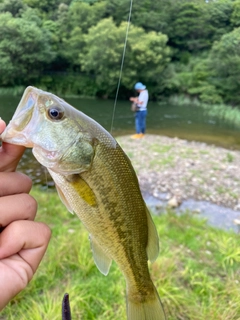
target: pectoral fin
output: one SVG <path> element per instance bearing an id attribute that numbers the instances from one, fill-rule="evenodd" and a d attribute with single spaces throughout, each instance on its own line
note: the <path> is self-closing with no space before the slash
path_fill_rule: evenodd
<path id="1" fill-rule="evenodd" d="M 93 191 L 89 186 L 86 181 L 82 179 L 80 175 L 76 174 L 71 176 L 71 180 L 69 180 L 72 186 L 82 199 L 83 199 L 91 206 L 96 206 L 97 204 L 95 195 Z"/>
<path id="2" fill-rule="evenodd" d="M 147 254 L 149 261 L 154 262 L 158 256 L 159 252 L 159 240 L 158 235 L 155 224 L 154 223 L 150 214 L 149 210 L 146 207 L 148 226 L 148 242 L 146 250 L 147 250 Z"/>
<path id="3" fill-rule="evenodd" d="M 111 266 L 112 259 L 107 256 L 100 246 L 92 236 L 90 234 L 89 238 L 91 243 L 91 247 L 93 254 L 94 261 L 96 265 L 100 272 L 106 276 L 108 273 Z"/>

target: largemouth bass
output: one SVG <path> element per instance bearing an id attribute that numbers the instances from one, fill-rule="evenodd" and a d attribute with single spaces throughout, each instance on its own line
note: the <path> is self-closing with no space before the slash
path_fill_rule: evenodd
<path id="1" fill-rule="evenodd" d="M 132 320 L 161 320 L 166 318 L 156 289 L 150 277 L 148 266 L 148 260 L 152 262 L 157 258 L 159 251 L 159 243 L 157 231 L 141 194 L 137 177 L 130 161 L 116 141 L 102 126 L 55 95 L 29 86 L 25 91 L 12 119 L 3 133 L 2 138 L 5 142 L 22 145 L 33 148 L 33 154 L 40 163 L 47 168 L 55 183 L 60 198 L 70 212 L 76 213 L 89 232 L 92 252 L 96 266 L 104 276 L 108 274 L 112 260 L 116 262 L 125 277 L 127 289 L 127 319 Z"/>

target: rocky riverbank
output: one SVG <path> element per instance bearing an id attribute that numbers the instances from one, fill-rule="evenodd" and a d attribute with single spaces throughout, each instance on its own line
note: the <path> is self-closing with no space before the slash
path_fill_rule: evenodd
<path id="1" fill-rule="evenodd" d="M 142 192 L 150 194 L 157 198 L 163 193 L 167 194 L 167 199 L 174 201 L 180 204 L 183 200 L 191 198 L 198 200 L 203 200 L 207 201 L 236 210 L 240 210 L 240 152 L 226 149 L 202 143 L 183 140 L 176 138 L 171 138 L 155 135 L 147 135 L 141 139 L 133 139 L 129 136 L 125 136 L 117 138 L 119 143 L 130 158 L 138 176 Z"/>

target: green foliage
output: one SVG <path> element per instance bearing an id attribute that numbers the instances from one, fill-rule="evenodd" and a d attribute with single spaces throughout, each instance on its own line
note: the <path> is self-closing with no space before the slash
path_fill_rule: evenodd
<path id="1" fill-rule="evenodd" d="M 171 24 L 169 25 L 169 29 L 167 33 L 169 37 L 169 43 L 180 51 L 185 51 L 196 52 L 204 49 L 210 47 L 209 37 L 211 30 L 211 25 L 207 24 L 208 9 L 207 11 L 205 6 L 201 5 L 199 2 L 193 1 L 181 1 L 177 0 L 175 4 L 171 3 L 172 5 L 170 9 Z"/>
<path id="2" fill-rule="evenodd" d="M 209 79 L 211 75 L 208 64 L 208 59 L 203 55 L 199 56 L 193 56 L 186 65 L 179 63 L 175 63 L 175 67 L 173 79 L 175 87 L 177 92 L 182 93 L 193 98 L 197 98 L 201 101 L 205 103 L 214 103 L 212 104 L 222 103 L 222 99 L 217 90 L 215 86 L 211 83 Z"/>
<path id="3" fill-rule="evenodd" d="M 240 25 L 240 1 L 238 0 L 236 1 L 234 1 L 233 6 L 233 11 L 231 17 L 231 22 L 234 27 L 239 27 Z"/>
<path id="4" fill-rule="evenodd" d="M 46 13 L 50 11 L 56 10 L 58 6 L 61 2 L 60 0 L 40 0 L 42 1 L 36 0 L 21 0 L 30 7 L 33 8 L 37 8 Z"/>
<path id="5" fill-rule="evenodd" d="M 53 74 L 46 75 L 41 77 L 39 81 L 39 87 L 44 90 L 50 91 L 52 90 L 55 94 L 60 95 L 76 95 L 94 97 L 97 93 L 97 89 L 95 83 L 95 79 L 84 74 L 70 73 L 64 74 L 66 73 L 57 73 Z"/>
<path id="6" fill-rule="evenodd" d="M 73 30 L 69 32 L 69 37 L 64 37 L 62 40 L 62 49 L 61 53 L 64 58 L 70 63 L 70 65 L 76 68 L 80 69 L 79 54 L 81 52 L 84 45 L 84 35 L 81 28 L 77 26 Z M 68 50 L 64 50 L 64 48 L 68 48 Z"/>
<path id="7" fill-rule="evenodd" d="M 189 105 L 194 107 L 198 107 L 204 109 L 205 114 L 209 116 L 210 119 L 212 117 L 221 120 L 225 123 L 229 123 L 230 125 L 234 127 L 239 128 L 240 124 L 240 112 L 239 108 L 233 107 L 230 105 L 226 105 L 219 103 L 218 104 L 202 102 L 197 98 L 192 98 L 186 95 L 175 95 L 170 97 L 169 102 L 172 104 L 181 106 L 185 106 Z"/>
<path id="8" fill-rule="evenodd" d="M 229 105 L 218 104 L 214 104 L 210 105 L 205 103 L 201 103 L 199 106 L 205 109 L 206 114 L 210 116 L 211 117 L 215 117 L 225 121 L 227 124 L 227 122 L 236 127 L 237 128 L 239 128 L 240 124 L 240 110 Z"/>
<path id="9" fill-rule="evenodd" d="M 212 81 L 216 86 L 220 92 L 226 102 L 231 103 L 240 103 L 240 98 L 238 94 L 236 94 L 240 89 L 239 73 L 240 71 L 240 28 L 236 28 L 231 32 L 227 34 L 223 35 L 220 41 L 214 43 L 209 55 L 209 67 L 211 70 L 213 79 Z"/>
<path id="10" fill-rule="evenodd" d="M 0 94 L 1 96 L 5 95 L 12 96 L 18 96 L 18 97 L 22 95 L 25 89 L 25 86 L 15 86 L 13 87 L 0 87 Z"/>
<path id="11" fill-rule="evenodd" d="M 17 16 L 21 15 L 22 11 L 26 10 L 26 5 L 20 0 L 6 0 L 2 3 L 0 3 L 0 13 L 5 12 L 10 12 L 14 17 Z"/>
<path id="12" fill-rule="evenodd" d="M 118 83 L 129 14 L 130 2 L 125 0 L 0 0 L 0 87 L 33 85 L 46 87 L 50 90 L 59 86 L 58 92 L 87 93 L 114 97 Z M 239 89 L 238 73 L 239 59 L 238 45 L 239 31 L 233 29 L 240 26 L 240 0 L 157 0 L 138 0 L 133 3 L 130 28 L 120 88 L 120 98 L 128 98 L 135 81 L 142 81 L 147 85 L 151 98 L 160 99 L 174 95 L 185 95 L 192 99 L 197 99 L 205 103 L 238 105 L 240 101 L 238 93 Z M 79 79 L 75 85 L 72 79 Z"/>
<path id="13" fill-rule="evenodd" d="M 54 56 L 48 43 L 48 34 L 42 31 L 40 27 L 33 21 L 29 21 L 23 18 L 13 18 L 11 14 L 9 12 L 0 14 L 0 71 L 1 69 L 0 78 L 0 85 L 16 85 L 24 83 L 25 84 L 37 78 L 44 66 L 52 60 Z M 24 79 L 25 80 L 20 82 L 20 79 Z"/>
<path id="14" fill-rule="evenodd" d="M 109 18 L 100 21 L 97 25 L 89 29 L 89 33 L 84 36 L 85 44 L 83 51 L 80 54 L 80 63 L 83 71 L 85 71 L 89 74 L 96 74 L 96 83 L 98 90 L 104 93 L 110 94 L 115 89 L 119 77 L 119 73 L 123 51 L 127 24 L 123 23 L 118 27 L 114 24 L 113 19 Z M 126 87 L 132 87 L 136 79 L 142 79 L 146 82 L 160 83 L 161 78 L 161 74 L 169 61 L 170 51 L 166 45 L 167 39 L 165 35 L 154 33 L 156 32 L 145 33 L 143 29 L 132 26 L 129 33 L 128 42 L 125 59 L 124 70 L 122 77 L 122 85 Z"/>
<path id="15" fill-rule="evenodd" d="M 234 5 L 234 1 L 230 0 L 220 0 L 216 1 L 213 1 L 208 4 L 207 9 L 209 16 L 209 21 L 207 21 L 211 26 L 212 30 L 211 35 L 211 44 L 212 46 L 212 41 L 217 40 L 219 40 L 222 35 L 231 31 L 232 31 L 233 27 L 231 23 L 231 19 Z"/>
<path id="16" fill-rule="evenodd" d="M 90 5 L 91 1 L 73 1 L 69 8 L 69 14 L 68 19 L 69 17 L 70 24 L 73 28 L 78 26 L 82 29 L 84 33 L 87 33 L 90 28 L 95 25 L 104 17 L 106 9 L 105 10 L 106 5 L 105 1 L 97 1 L 93 4 L 95 5 Z"/>
<path id="17" fill-rule="evenodd" d="M 204 221 L 194 218 L 190 212 L 178 216 L 170 211 L 153 217 L 160 237 L 160 253 L 156 262 L 150 265 L 150 270 L 153 280 L 156 285 L 166 312 L 168 320 L 184 319 L 199 320 L 214 320 L 218 319 L 231 320 L 236 320 L 240 317 L 239 294 L 240 296 L 239 277 L 239 236 L 233 233 L 216 230 L 207 226 Z M 69 292 L 73 319 L 97 320 L 126 319 L 125 302 L 125 280 L 114 262 L 107 277 L 100 274 L 95 265 L 92 256 L 87 232 L 77 217 L 68 213 L 60 201 L 56 193 L 50 190 L 44 192 L 36 188 L 31 193 L 39 201 L 38 220 L 43 221 L 51 227 L 52 233 L 52 238 L 45 256 L 34 278 L 25 290 L 15 297 L 9 305 L 1 314 L 1 319 L 6 320 L 19 319 L 23 320 L 32 319 L 37 320 L 47 319 L 56 320 L 61 318 L 61 301 L 64 293 Z"/>

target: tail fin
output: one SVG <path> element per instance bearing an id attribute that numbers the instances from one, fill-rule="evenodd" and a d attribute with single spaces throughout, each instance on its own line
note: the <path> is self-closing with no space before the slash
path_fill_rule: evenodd
<path id="1" fill-rule="evenodd" d="M 154 295 L 148 300 L 142 303 L 138 302 L 137 303 L 132 300 L 133 299 L 128 299 L 127 304 L 127 319 L 130 320 L 166 320 L 166 318 L 164 310 L 157 291 L 155 287 L 154 288 Z"/>

